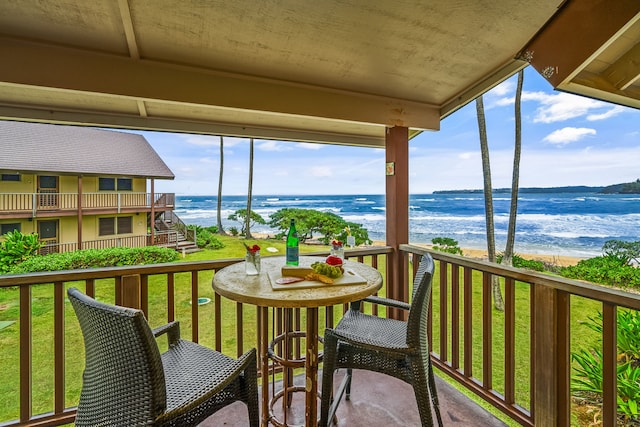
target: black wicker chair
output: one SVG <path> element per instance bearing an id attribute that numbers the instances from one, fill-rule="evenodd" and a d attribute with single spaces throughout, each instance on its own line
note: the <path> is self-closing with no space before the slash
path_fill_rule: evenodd
<path id="1" fill-rule="evenodd" d="M 432 409 L 435 413 L 439 426 L 442 423 L 428 345 L 427 326 L 427 317 L 431 292 L 431 284 L 434 267 L 433 259 L 428 254 L 423 256 L 415 276 L 412 301 L 411 305 L 399 301 L 372 296 L 364 300 L 410 311 L 407 322 L 364 314 L 360 310 L 360 302 L 354 302 L 334 329 L 326 329 L 324 339 L 324 354 L 323 365 L 320 427 L 325 427 L 333 418 L 338 405 L 345 391 L 347 401 L 350 397 L 352 369 L 361 369 L 383 373 L 400 379 L 413 386 L 419 410 L 422 426 L 433 426 Z M 334 370 L 347 367 L 347 372 L 339 389 L 333 397 L 333 382 Z"/>
<path id="2" fill-rule="evenodd" d="M 80 324 L 84 338 L 86 359 L 83 383 L 75 426 L 193 426 L 206 419 L 219 409 L 236 401 L 243 401 L 248 407 L 250 426 L 259 425 L 256 352 L 253 348 L 236 360 L 192 342 L 180 339 L 179 322 L 173 322 L 152 331 L 140 310 L 104 304 L 85 295 L 75 288 L 69 288 L 68 295 Z M 168 350 L 161 354 L 154 338 L 167 333 Z"/>

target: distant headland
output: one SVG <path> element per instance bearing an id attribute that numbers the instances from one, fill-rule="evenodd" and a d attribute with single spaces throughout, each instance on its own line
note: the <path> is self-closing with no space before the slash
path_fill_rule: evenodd
<path id="1" fill-rule="evenodd" d="M 524 187 L 519 189 L 519 193 L 589 193 L 612 194 L 640 194 L 640 178 L 634 182 L 624 183 L 607 186 L 572 186 L 550 187 L 545 188 L 541 187 Z M 483 193 L 483 189 L 470 189 L 468 190 L 445 190 L 433 191 L 434 194 L 471 193 Z M 498 188 L 493 190 L 493 193 L 501 194 L 505 193 L 510 194 L 511 188 Z"/>

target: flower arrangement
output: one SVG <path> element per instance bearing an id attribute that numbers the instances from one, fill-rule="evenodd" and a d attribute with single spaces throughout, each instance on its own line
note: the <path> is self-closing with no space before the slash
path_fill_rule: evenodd
<path id="1" fill-rule="evenodd" d="M 246 274 L 251 275 L 256 275 L 260 273 L 260 268 L 261 264 L 260 259 L 260 247 L 256 244 L 249 246 L 243 242 L 246 249 L 245 264 L 245 268 Z"/>
<path id="2" fill-rule="evenodd" d="M 344 250 L 342 242 L 337 240 L 332 240 L 331 245 L 330 255 L 337 257 L 341 259 L 344 259 Z"/>

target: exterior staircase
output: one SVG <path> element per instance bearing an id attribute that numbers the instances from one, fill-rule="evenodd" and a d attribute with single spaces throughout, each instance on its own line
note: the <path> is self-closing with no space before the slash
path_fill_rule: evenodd
<path id="1" fill-rule="evenodd" d="M 181 253 L 186 254 L 201 251 L 201 249 L 197 246 L 195 230 L 189 230 L 182 220 L 172 211 L 165 211 L 155 219 L 155 229 L 160 233 L 167 233 L 167 242 L 159 245 L 162 246 L 172 248 Z"/>

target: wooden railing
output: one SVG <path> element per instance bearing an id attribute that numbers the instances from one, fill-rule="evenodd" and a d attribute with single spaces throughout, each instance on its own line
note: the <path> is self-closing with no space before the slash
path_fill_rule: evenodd
<path id="1" fill-rule="evenodd" d="M 167 231 L 158 231 L 153 235 L 153 242 L 150 234 L 118 237 L 87 241 L 83 241 L 80 249 L 77 242 L 57 243 L 57 239 L 41 239 L 43 244 L 38 251 L 39 256 L 52 253 L 62 253 L 75 251 L 81 249 L 103 249 L 117 247 L 131 247 L 135 248 L 149 246 L 163 246 L 177 249 L 178 239 L 178 233 L 174 231 L 169 230 Z"/>
<path id="2" fill-rule="evenodd" d="M 256 345 L 256 335 L 246 335 L 242 326 L 256 323 L 256 309 L 224 299 L 212 291 L 211 280 L 215 271 L 239 261 L 239 259 L 164 264 L 130 267 L 120 267 L 8 276 L 0 276 L 0 303 L 10 306 L 17 322 L 5 330 L 13 329 L 7 340 L 1 335 L 2 342 L 0 362 L 3 375 L 0 390 L 4 403 L 0 407 L 0 426 L 27 425 L 32 426 L 61 425 L 73 422 L 75 413 L 84 361 L 82 341 L 78 325 L 70 305 L 66 303 L 66 288 L 73 285 L 90 295 L 111 303 L 127 305 L 126 285 L 133 277 L 140 285 L 141 307 L 153 327 L 175 320 L 180 320 L 183 338 L 199 342 L 224 353 L 237 356 Z M 384 269 L 390 248 L 380 248 L 353 251 L 350 257 Z M 327 307 L 322 315 L 326 323 L 321 326 L 333 326 L 333 307 Z M 210 304 L 198 305 L 200 296 L 213 299 Z M 295 317 L 299 318 L 302 314 L 296 309 Z"/>
<path id="3" fill-rule="evenodd" d="M 572 405 L 570 383 L 572 370 L 571 355 L 582 343 L 571 342 L 572 332 L 589 316 L 593 316 L 599 311 L 604 314 L 601 337 L 603 360 L 603 401 L 601 411 L 602 426 L 616 426 L 617 310 L 622 309 L 640 310 L 640 295 L 582 282 L 418 248 L 402 244 L 400 250 L 412 253 L 413 258 L 429 252 L 437 262 L 437 273 L 433 291 L 431 328 L 432 358 L 435 366 L 522 425 L 537 426 L 571 426 Z M 492 276 L 499 276 L 504 294 L 505 312 L 497 311 L 493 305 L 491 283 Z M 585 318 L 574 318 L 579 311 Z"/>
<path id="4" fill-rule="evenodd" d="M 31 213 L 33 217 L 37 217 L 39 211 L 78 211 L 78 193 L 0 193 L 0 213 L 7 215 L 14 213 Z M 159 193 L 113 192 L 107 193 L 102 192 L 98 193 L 83 193 L 81 201 L 83 211 L 103 209 L 113 209 L 118 212 L 122 209 L 130 209 L 141 208 L 150 209 L 153 203 L 156 209 L 172 209 L 175 205 L 175 195 L 171 193 Z"/>
<path id="5" fill-rule="evenodd" d="M 427 252 L 433 255 L 437 265 L 429 324 L 434 365 L 444 374 L 470 390 L 520 424 L 542 426 L 570 425 L 571 407 L 569 380 L 571 373 L 571 332 L 577 321 L 571 317 L 574 300 L 586 300 L 603 312 L 604 398 L 602 409 L 604 425 L 615 426 L 616 408 L 616 310 L 626 308 L 640 311 L 640 296 L 629 293 L 428 250 L 417 246 L 402 245 L 397 255 L 389 246 L 347 251 L 346 257 L 373 265 L 382 272 L 386 284 L 389 277 L 404 277 L 404 283 L 382 288 L 381 295 L 410 295 L 411 265 Z M 72 285 L 104 301 L 119 304 L 126 303 L 125 285 L 133 278 L 140 284 L 141 306 L 152 326 L 179 319 L 184 337 L 233 356 L 239 355 L 257 343 L 256 308 L 227 300 L 211 291 L 211 280 L 216 271 L 240 260 L 223 260 L 45 273 L 0 277 L 0 320 L 8 320 L 11 312 L 17 322 L 2 332 L 0 393 L 5 401 L 0 425 L 61 425 L 74 420 L 83 366 L 81 334 L 71 308 L 65 301 L 65 289 Z M 493 310 L 490 285 L 492 275 L 501 277 L 507 307 L 503 313 Z M 337 306 L 320 310 L 321 328 L 334 326 L 345 307 Z M 387 313 L 367 304 L 365 309 L 379 315 Z M 212 298 L 211 304 L 196 304 L 202 296 Z M 396 275 L 393 270 L 407 265 L 404 274 Z"/>

